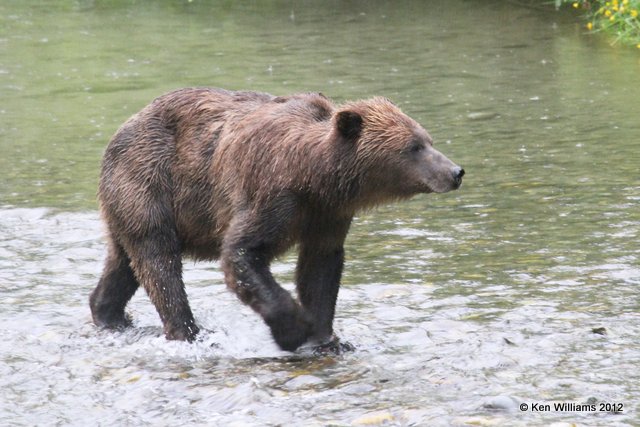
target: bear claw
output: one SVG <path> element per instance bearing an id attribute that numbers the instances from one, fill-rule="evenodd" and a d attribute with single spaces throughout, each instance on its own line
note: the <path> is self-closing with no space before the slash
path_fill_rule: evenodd
<path id="1" fill-rule="evenodd" d="M 128 314 L 124 313 L 121 315 L 113 315 L 107 316 L 101 315 L 97 315 L 92 316 L 95 325 L 100 328 L 104 329 L 115 330 L 120 330 L 128 328 L 132 325 L 132 317 Z"/>
<path id="2" fill-rule="evenodd" d="M 334 336 L 333 339 L 327 342 L 314 347 L 313 350 L 313 354 L 317 356 L 321 356 L 331 354 L 338 355 L 342 354 L 346 352 L 350 352 L 355 350 L 355 346 L 347 341 L 340 341 L 340 339 Z"/>

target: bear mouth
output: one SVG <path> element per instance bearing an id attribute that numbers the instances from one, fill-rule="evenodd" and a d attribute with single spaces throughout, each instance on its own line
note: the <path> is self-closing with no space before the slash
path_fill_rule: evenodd
<path id="1" fill-rule="evenodd" d="M 421 192 L 426 193 L 433 193 L 440 194 L 449 192 L 455 190 L 459 188 L 459 185 L 441 185 L 437 186 L 432 184 L 426 183 L 424 185 L 423 183 L 424 190 Z"/>
<path id="2" fill-rule="evenodd" d="M 437 191 L 429 184 L 425 182 L 422 182 L 417 185 L 412 193 L 417 194 L 423 194 L 436 193 L 439 191 Z"/>
<path id="3" fill-rule="evenodd" d="M 434 190 L 430 185 L 426 184 L 425 184 L 422 192 L 426 194 L 433 193 L 438 193 L 438 191 Z"/>

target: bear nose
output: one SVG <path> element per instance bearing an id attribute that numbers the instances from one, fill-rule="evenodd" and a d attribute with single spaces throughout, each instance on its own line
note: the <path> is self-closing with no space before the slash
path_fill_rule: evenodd
<path id="1" fill-rule="evenodd" d="M 455 186 L 456 184 L 456 188 L 459 188 L 462 182 L 462 179 L 465 174 L 464 168 L 456 167 L 453 171 Z"/>

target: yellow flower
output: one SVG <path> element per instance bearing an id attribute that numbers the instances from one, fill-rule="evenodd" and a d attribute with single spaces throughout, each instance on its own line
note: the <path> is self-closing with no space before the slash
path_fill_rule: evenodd
<path id="1" fill-rule="evenodd" d="M 573 4 L 572 2 L 572 6 L 577 9 L 578 7 L 579 9 L 579 4 L 578 2 L 574 2 Z"/>
<path id="2" fill-rule="evenodd" d="M 640 42 L 639 45 L 638 43 L 636 47 L 639 49 L 640 49 Z"/>
<path id="3" fill-rule="evenodd" d="M 610 17 L 612 14 L 611 10 L 607 9 L 605 12 L 605 16 L 608 17 Z"/>
<path id="4" fill-rule="evenodd" d="M 593 24 L 592 22 L 588 22 L 586 26 L 589 31 L 591 31 L 593 28 Z"/>
<path id="5" fill-rule="evenodd" d="M 627 6 L 629 2 L 629 0 L 623 0 L 623 5 Z"/>
<path id="6" fill-rule="evenodd" d="M 637 18 L 638 16 L 638 10 L 634 9 L 633 8 L 630 12 L 631 17 L 633 18 Z"/>
<path id="7" fill-rule="evenodd" d="M 614 22 L 616 18 L 615 15 L 611 15 L 609 18 L 610 21 L 613 22 Z"/>

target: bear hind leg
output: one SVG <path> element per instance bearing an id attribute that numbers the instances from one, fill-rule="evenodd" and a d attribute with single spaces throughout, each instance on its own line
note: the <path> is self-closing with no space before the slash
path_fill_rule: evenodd
<path id="1" fill-rule="evenodd" d="M 90 306 L 94 323 L 98 326 L 113 329 L 123 328 L 131 324 L 130 318 L 125 313 L 125 307 L 139 286 L 130 265 L 130 260 L 120 245 L 111 240 L 103 273 L 97 286 L 90 296 Z"/>
<path id="2" fill-rule="evenodd" d="M 166 338 L 170 340 L 176 340 L 192 342 L 199 331 L 190 308 L 182 277 L 182 267 L 180 245 L 174 231 L 158 230 L 148 235 L 134 240 L 129 240 L 124 244 L 131 259 L 131 266 L 138 281 L 144 288 L 155 307 L 162 321 Z"/>

